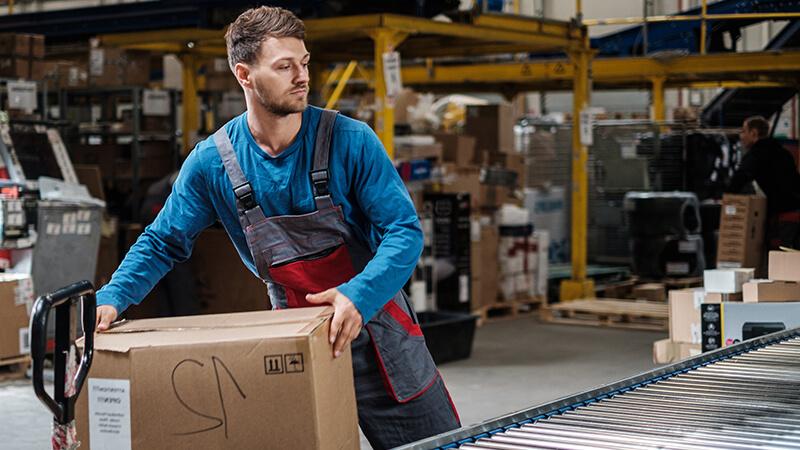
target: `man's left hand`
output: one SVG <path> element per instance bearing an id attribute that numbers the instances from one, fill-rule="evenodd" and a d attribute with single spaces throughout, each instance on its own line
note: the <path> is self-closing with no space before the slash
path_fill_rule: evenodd
<path id="1" fill-rule="evenodd" d="M 334 314 L 332 320 L 329 339 L 334 351 L 334 357 L 339 357 L 344 349 L 359 335 L 362 327 L 362 316 L 350 299 L 335 288 L 332 288 L 316 294 L 306 294 L 306 301 L 316 304 L 330 304 L 334 306 Z"/>

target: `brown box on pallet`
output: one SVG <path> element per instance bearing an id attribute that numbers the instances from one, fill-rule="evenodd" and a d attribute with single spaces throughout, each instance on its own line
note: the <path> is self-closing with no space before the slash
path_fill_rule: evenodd
<path id="1" fill-rule="evenodd" d="M 673 290 L 669 291 L 669 333 L 671 341 L 698 344 L 701 342 L 701 321 L 700 310 L 705 298 L 705 291 L 701 288 L 699 289 L 689 289 Z"/>
<path id="2" fill-rule="evenodd" d="M 205 85 L 206 91 L 213 92 L 224 92 L 242 89 L 232 72 L 228 71 L 227 73 L 215 74 L 211 74 L 207 75 Z"/>
<path id="3" fill-rule="evenodd" d="M 647 300 L 649 301 L 662 302 L 667 301 L 665 284 L 659 283 L 646 283 L 634 287 L 632 293 L 634 298 Z"/>
<path id="4" fill-rule="evenodd" d="M 25 274 L 0 273 L 0 359 L 24 355 L 29 353 L 28 327 L 33 299 L 33 288 L 31 277 Z"/>
<path id="5" fill-rule="evenodd" d="M 794 282 L 767 280 L 753 280 L 743 285 L 743 299 L 745 303 L 784 302 L 800 301 L 800 282 Z"/>
<path id="6" fill-rule="evenodd" d="M 9 33 L 0 33 L 0 55 L 5 56 L 16 56 L 39 59 L 43 58 L 45 53 L 45 39 L 43 35 L 35 34 Z"/>
<path id="7" fill-rule="evenodd" d="M 476 140 L 476 148 L 479 152 L 487 150 L 493 153 L 514 153 L 514 119 L 511 105 L 499 104 L 501 105 L 471 105 L 467 107 L 465 133 L 474 136 Z"/>
<path id="8" fill-rule="evenodd" d="M 717 257 L 718 267 L 759 267 L 761 263 L 761 254 L 764 243 L 764 231 L 767 205 L 765 197 L 757 196 L 724 194 L 722 204 Z"/>
<path id="9" fill-rule="evenodd" d="M 499 232 L 497 226 L 490 224 L 480 224 L 473 220 L 471 242 L 471 269 L 473 289 L 472 306 L 473 310 L 495 303 L 497 299 L 498 289 L 498 252 Z"/>
<path id="10" fill-rule="evenodd" d="M 94 359 L 76 409 L 79 439 L 88 444 L 86 448 L 128 448 L 132 450 L 162 448 L 220 449 L 225 448 L 300 449 L 359 449 L 359 439 L 350 349 L 334 360 L 328 339 L 330 307 L 128 321 L 96 336 Z"/>
<path id="11" fill-rule="evenodd" d="M 779 281 L 791 281 L 795 282 L 800 281 L 800 252 L 794 251 L 770 251 L 769 256 L 768 269 L 769 279 Z"/>
<path id="12" fill-rule="evenodd" d="M 476 141 L 475 137 L 464 134 L 446 133 L 434 133 L 435 140 L 442 145 L 442 161 L 455 163 L 457 167 L 469 167 L 475 162 L 476 152 Z"/>
<path id="13" fill-rule="evenodd" d="M 103 87 L 132 86 L 146 86 L 150 79 L 151 57 L 150 53 L 145 51 L 127 50 L 116 48 L 94 48 L 90 50 L 88 65 L 89 84 L 92 86 Z"/>
<path id="14" fill-rule="evenodd" d="M 653 362 L 657 364 L 665 364 L 672 363 L 701 354 L 701 345 L 681 342 L 675 342 L 668 339 L 665 339 L 654 342 L 653 347 Z"/>

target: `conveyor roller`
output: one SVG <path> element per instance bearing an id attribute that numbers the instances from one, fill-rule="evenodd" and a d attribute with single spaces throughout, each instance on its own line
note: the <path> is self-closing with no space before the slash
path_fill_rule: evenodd
<path id="1" fill-rule="evenodd" d="M 800 449 L 800 328 L 753 339 L 692 358 L 618 382 L 480 424 L 440 435 L 403 447 L 410 449 L 451 448 L 512 450 L 535 449 L 768 449 Z"/>

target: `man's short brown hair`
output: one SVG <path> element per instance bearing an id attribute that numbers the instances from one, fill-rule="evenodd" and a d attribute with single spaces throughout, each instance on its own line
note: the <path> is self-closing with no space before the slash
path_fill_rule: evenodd
<path id="1" fill-rule="evenodd" d="M 271 37 L 276 38 L 292 37 L 303 40 L 305 36 L 305 27 L 303 22 L 290 11 L 279 7 L 262 6 L 244 11 L 228 28 L 225 35 L 229 66 L 232 71 L 237 63 L 253 64 L 257 62 L 261 45 L 266 40 Z"/>
<path id="2" fill-rule="evenodd" d="M 768 137 L 769 133 L 770 125 L 768 121 L 762 116 L 752 116 L 745 119 L 744 123 L 747 129 L 751 129 L 756 130 L 759 138 L 763 138 Z"/>

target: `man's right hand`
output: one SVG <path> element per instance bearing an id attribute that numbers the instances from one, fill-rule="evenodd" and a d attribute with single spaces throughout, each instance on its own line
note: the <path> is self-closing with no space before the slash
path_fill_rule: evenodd
<path id="1" fill-rule="evenodd" d="M 108 305 L 101 305 L 96 308 L 96 331 L 104 331 L 108 330 L 111 324 L 118 317 L 118 313 L 115 307 Z"/>

